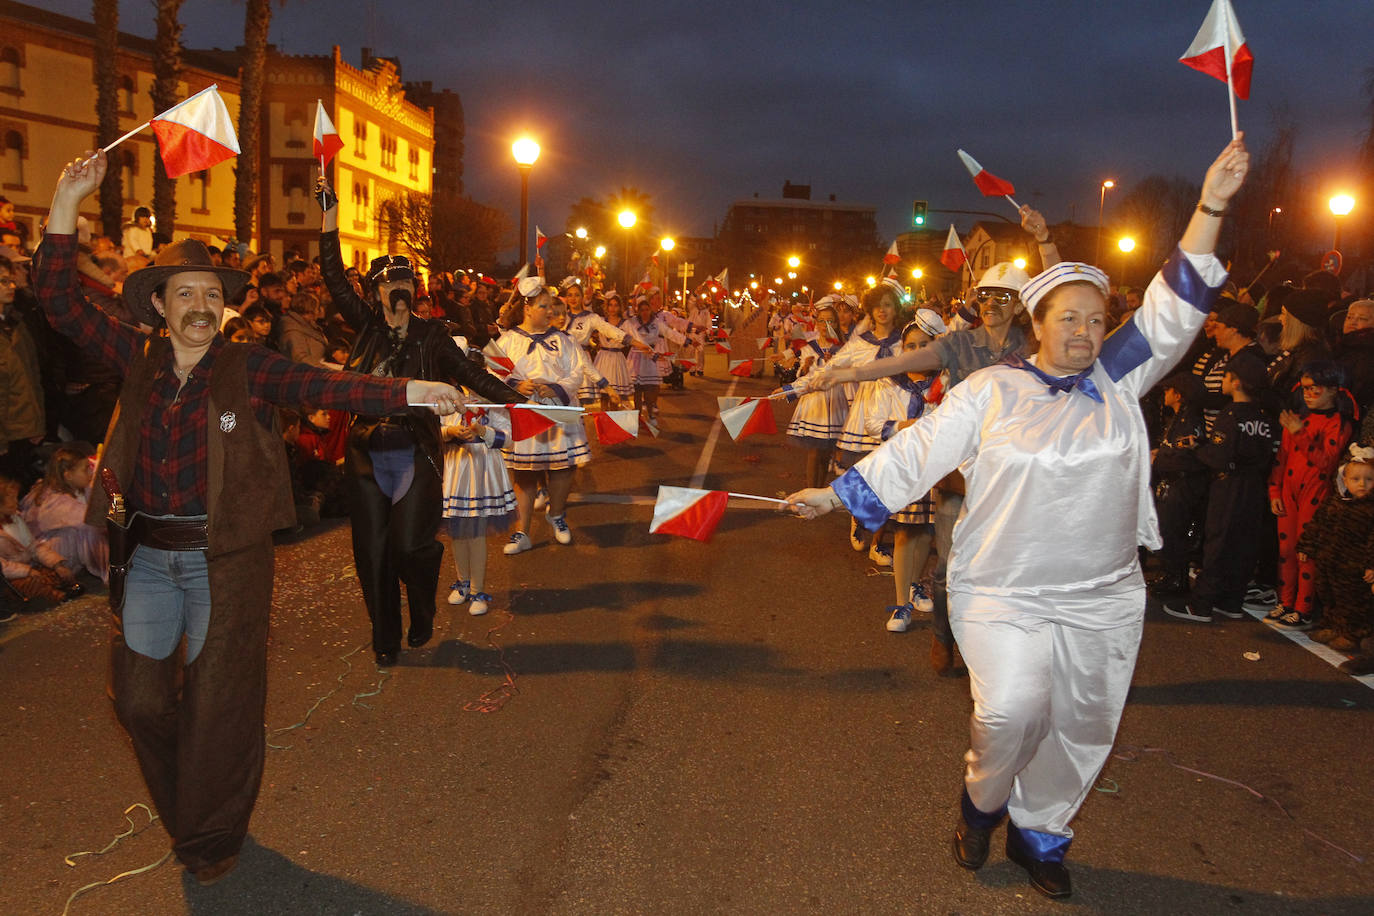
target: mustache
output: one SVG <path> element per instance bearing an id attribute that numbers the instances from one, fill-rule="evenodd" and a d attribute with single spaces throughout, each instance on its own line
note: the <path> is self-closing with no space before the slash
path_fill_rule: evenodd
<path id="1" fill-rule="evenodd" d="M 206 321 L 212 325 L 216 323 L 214 313 L 208 310 L 197 310 L 185 313 L 181 321 L 181 328 L 186 329 L 194 322 L 202 320 Z"/>

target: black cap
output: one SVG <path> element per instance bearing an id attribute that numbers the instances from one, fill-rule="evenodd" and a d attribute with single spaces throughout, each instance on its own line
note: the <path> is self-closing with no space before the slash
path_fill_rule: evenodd
<path id="1" fill-rule="evenodd" d="M 408 280 L 415 281 L 415 274 L 407 257 L 399 255 L 384 255 L 372 260 L 366 278 L 368 285 L 375 285 L 381 283 Z"/>
<path id="2" fill-rule="evenodd" d="M 1217 313 L 1216 322 L 1223 324 L 1241 333 L 1248 338 L 1253 338 L 1256 334 L 1258 322 L 1258 314 L 1255 308 L 1235 300 L 1223 298 L 1219 301 L 1216 309 Z"/>
<path id="3" fill-rule="evenodd" d="M 1248 393 L 1253 394 L 1268 387 L 1269 381 L 1266 362 L 1263 358 L 1247 349 L 1244 349 L 1231 356 L 1224 366 L 1224 370 L 1237 378 L 1241 382 Z"/>

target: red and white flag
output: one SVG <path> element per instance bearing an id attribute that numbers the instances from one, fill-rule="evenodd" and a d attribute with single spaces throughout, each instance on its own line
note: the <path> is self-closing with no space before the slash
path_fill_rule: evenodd
<path id="1" fill-rule="evenodd" d="M 536 250 L 537 252 L 543 248 L 547 241 L 547 237 L 536 224 Z"/>
<path id="2" fill-rule="evenodd" d="M 582 414 L 581 409 L 528 404 L 515 404 L 510 406 L 512 440 L 519 441 L 526 440 L 550 429 L 559 423 L 571 419 L 570 413 Z"/>
<path id="3" fill-rule="evenodd" d="M 1179 60 L 1186 65 L 1230 84 L 1239 98 L 1248 99 L 1252 74 L 1253 56 L 1243 35 L 1229 0 L 1214 0 L 1195 39 Z"/>
<path id="4" fill-rule="evenodd" d="M 514 362 L 504 354 L 497 345 L 495 340 L 490 340 L 482 352 L 486 363 L 486 367 L 489 372 L 501 379 L 507 378 L 514 370 Z"/>
<path id="5" fill-rule="evenodd" d="M 648 409 L 642 409 L 640 413 L 640 418 L 643 428 L 647 429 L 652 436 L 656 438 L 660 436 L 660 428 L 655 418 L 649 414 Z"/>
<path id="6" fill-rule="evenodd" d="M 732 348 L 731 343 L 727 340 L 717 340 L 714 345 L 717 352 L 722 353 L 730 353 Z"/>
<path id="7" fill-rule="evenodd" d="M 886 254 L 883 257 L 883 263 L 890 266 L 899 263 L 901 259 L 898 250 L 897 242 L 894 240 Z"/>
<path id="8" fill-rule="evenodd" d="M 733 440 L 737 441 L 746 436 L 757 433 L 776 434 L 777 430 L 771 401 L 767 399 L 747 399 L 738 406 L 720 412 L 720 419 Z"/>
<path id="9" fill-rule="evenodd" d="M 604 447 L 637 438 L 639 429 L 639 412 L 634 410 L 619 410 L 617 411 L 604 411 L 594 415 L 594 424 L 599 441 Z"/>
<path id="10" fill-rule="evenodd" d="M 760 337 L 756 339 L 757 347 L 761 350 L 767 349 L 772 343 L 772 337 Z"/>
<path id="11" fill-rule="evenodd" d="M 950 225 L 944 248 L 940 256 L 941 263 L 951 271 L 959 271 L 966 261 L 966 254 L 953 225 Z"/>
<path id="12" fill-rule="evenodd" d="M 655 503 L 653 517 L 649 529 L 650 533 L 660 533 L 680 536 L 708 542 L 723 517 L 729 499 L 728 492 L 666 486 L 660 486 Z"/>
<path id="13" fill-rule="evenodd" d="M 718 396 L 718 413 L 740 405 L 751 398 L 739 396 Z"/>
<path id="14" fill-rule="evenodd" d="M 695 360 L 687 358 L 678 358 L 676 361 L 676 365 L 687 371 L 693 370 L 697 365 Z"/>
<path id="15" fill-rule="evenodd" d="M 317 108 L 315 116 L 313 148 L 314 157 L 320 161 L 322 170 L 337 152 L 343 148 L 344 144 L 335 126 L 325 110 L 321 100 L 317 100 Z"/>
<path id="16" fill-rule="evenodd" d="M 240 149 L 228 110 L 217 91 L 217 85 L 212 85 L 153 118 L 150 123 L 157 138 L 160 153 L 168 177 L 177 178 L 186 174 L 207 169 L 240 153 Z"/>
<path id="17" fill-rule="evenodd" d="M 1013 183 L 987 172 L 975 159 L 960 148 L 957 153 L 976 185 L 984 196 L 993 197 L 1015 194 Z"/>
<path id="18" fill-rule="evenodd" d="M 733 360 L 729 362 L 728 373 L 740 377 L 748 377 L 753 374 L 755 359 L 745 359 L 743 360 Z"/>
<path id="19" fill-rule="evenodd" d="M 724 268 L 713 279 L 720 285 L 722 294 L 729 295 L 729 285 L 728 268 Z"/>

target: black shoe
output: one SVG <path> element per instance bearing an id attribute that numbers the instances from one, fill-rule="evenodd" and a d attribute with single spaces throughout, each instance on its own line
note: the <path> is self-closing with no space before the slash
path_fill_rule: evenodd
<path id="1" fill-rule="evenodd" d="M 407 635 L 407 643 L 412 648 L 418 648 L 423 646 L 431 640 L 433 633 L 433 626 L 430 624 L 420 627 L 412 624 Z"/>
<path id="2" fill-rule="evenodd" d="M 1019 852 L 1009 835 L 1006 847 L 1006 854 L 1009 860 L 1026 870 L 1031 886 L 1050 899 L 1062 899 L 1070 897 L 1072 893 L 1071 881 L 1068 869 L 1060 862 L 1036 860 Z"/>
<path id="3" fill-rule="evenodd" d="M 387 668 L 392 667 L 397 664 L 398 654 L 395 650 L 390 652 L 375 652 L 376 663 L 379 668 Z"/>
<path id="4" fill-rule="evenodd" d="M 990 838 L 993 828 L 975 828 L 961 821 L 954 834 L 953 848 L 956 861 L 961 867 L 972 870 L 978 869 L 984 865 L 989 854 Z"/>

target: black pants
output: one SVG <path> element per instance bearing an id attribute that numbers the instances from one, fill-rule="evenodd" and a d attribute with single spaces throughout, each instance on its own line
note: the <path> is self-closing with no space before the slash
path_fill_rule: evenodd
<path id="1" fill-rule="evenodd" d="M 443 548 L 436 538 L 442 515 L 442 482 L 438 471 L 420 448 L 414 450 L 414 477 L 408 492 L 395 505 L 370 474 L 356 466 L 359 456 L 350 448 L 348 481 L 354 561 L 372 627 L 372 642 L 375 653 L 395 653 L 401 646 L 400 584 L 405 584 L 410 617 L 410 636 L 417 642 L 427 641 L 432 631 Z"/>
<path id="2" fill-rule="evenodd" d="M 1268 490 L 1266 476 L 1255 473 L 1233 473 L 1213 481 L 1209 491 L 1206 520 L 1203 565 L 1192 590 L 1192 603 L 1200 610 L 1209 611 L 1214 607 L 1237 611 L 1241 608 L 1250 574 L 1254 569 L 1263 533 L 1262 525 L 1268 505 Z"/>
<path id="3" fill-rule="evenodd" d="M 1171 474 L 1160 480 L 1155 487 L 1156 506 L 1163 545 L 1158 554 L 1162 570 L 1167 578 L 1187 583 L 1188 561 L 1193 552 L 1194 546 L 1200 539 L 1202 521 L 1207 499 L 1208 479 L 1206 472 Z"/>

